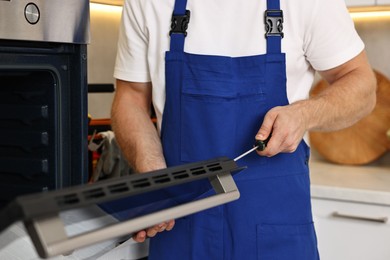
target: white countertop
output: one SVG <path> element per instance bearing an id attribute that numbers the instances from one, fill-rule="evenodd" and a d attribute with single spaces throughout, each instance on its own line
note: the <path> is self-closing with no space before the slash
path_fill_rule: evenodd
<path id="1" fill-rule="evenodd" d="M 367 203 L 385 205 L 390 206 L 390 164 L 361 166 L 347 166 L 334 164 L 321 160 L 313 159 L 310 163 L 311 171 L 310 175 L 311 179 L 311 192 L 312 198 L 331 199 Z"/>

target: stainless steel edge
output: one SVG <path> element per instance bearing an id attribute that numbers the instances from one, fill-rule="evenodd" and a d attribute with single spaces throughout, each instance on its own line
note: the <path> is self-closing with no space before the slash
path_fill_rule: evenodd
<path id="1" fill-rule="evenodd" d="M 73 250 L 116 237 L 124 236 L 171 219 L 175 219 L 230 202 L 239 198 L 240 194 L 231 175 L 229 174 L 224 174 L 211 180 L 214 188 L 217 194 L 191 202 L 132 219 L 92 231 L 70 237 L 64 237 L 62 230 L 63 226 L 58 216 L 50 216 L 47 218 L 35 219 L 25 224 L 39 255 L 45 258 L 62 254 L 67 254 Z M 57 230 L 60 236 L 53 236 L 51 230 Z"/>
<path id="2" fill-rule="evenodd" d="M 239 198 L 239 192 L 237 191 L 230 192 L 216 195 L 193 202 L 171 208 L 137 218 L 123 222 L 94 231 L 82 234 L 65 240 L 52 243 L 47 245 L 48 257 L 62 254 L 66 254 L 74 250 L 74 249 L 83 247 L 106 240 L 113 238 L 131 234 L 135 232 L 171 219 L 176 219 L 188 215 L 216 206 L 235 200 Z"/>
<path id="3" fill-rule="evenodd" d="M 0 1 L 0 39 L 11 40 L 39 41 L 48 42 L 74 43 L 79 44 L 86 44 L 90 42 L 90 34 L 89 29 L 90 25 L 89 6 L 89 0 L 18 0 L 16 1 Z"/>
<path id="4" fill-rule="evenodd" d="M 348 214 L 339 212 L 336 211 L 331 214 L 332 217 L 337 218 L 348 219 L 364 221 L 375 222 L 379 223 L 384 224 L 388 221 L 388 217 L 387 216 L 375 217 L 361 216 L 352 214 Z"/>
<path id="5" fill-rule="evenodd" d="M 34 220 L 25 224 L 26 230 L 30 236 L 34 244 L 38 254 L 42 257 L 50 256 L 48 250 L 50 243 L 57 241 L 64 241 L 68 238 L 62 221 L 58 215 L 55 215 L 51 215 L 44 218 Z M 63 252 L 60 254 L 68 254 Z"/>

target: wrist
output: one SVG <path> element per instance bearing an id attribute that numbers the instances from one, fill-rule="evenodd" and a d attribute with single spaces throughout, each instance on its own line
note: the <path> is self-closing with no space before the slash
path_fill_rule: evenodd
<path id="1" fill-rule="evenodd" d="M 298 112 L 297 112 L 300 116 L 301 123 L 305 130 L 306 131 L 312 130 L 316 125 L 315 118 L 316 120 L 315 111 L 314 113 L 312 112 L 316 110 L 314 108 L 311 100 L 302 100 L 294 103 L 292 105 L 296 107 Z"/>

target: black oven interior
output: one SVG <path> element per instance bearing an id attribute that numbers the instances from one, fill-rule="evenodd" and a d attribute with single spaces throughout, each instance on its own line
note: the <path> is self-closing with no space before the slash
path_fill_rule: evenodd
<path id="1" fill-rule="evenodd" d="M 88 161 L 87 156 L 87 58 L 86 44 L 55 43 L 24 41 L 0 40 L 0 208 L 18 195 L 56 189 L 86 182 Z"/>

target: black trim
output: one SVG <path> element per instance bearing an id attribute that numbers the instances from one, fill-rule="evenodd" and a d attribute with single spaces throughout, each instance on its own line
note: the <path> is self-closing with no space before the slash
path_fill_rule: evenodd
<path id="1" fill-rule="evenodd" d="M 266 38 L 270 36 L 279 36 L 283 38 L 284 37 L 283 28 L 283 20 L 284 22 L 283 15 L 283 11 L 281 10 L 266 10 L 264 14 L 264 18 L 265 28 L 266 31 L 265 36 Z"/>
<path id="2" fill-rule="evenodd" d="M 190 21 L 190 11 L 188 10 L 187 9 L 185 15 L 173 15 L 172 14 L 170 36 L 173 32 L 174 33 L 184 34 L 184 36 L 187 36 L 187 34 L 186 30 L 188 29 L 188 25 Z"/>

